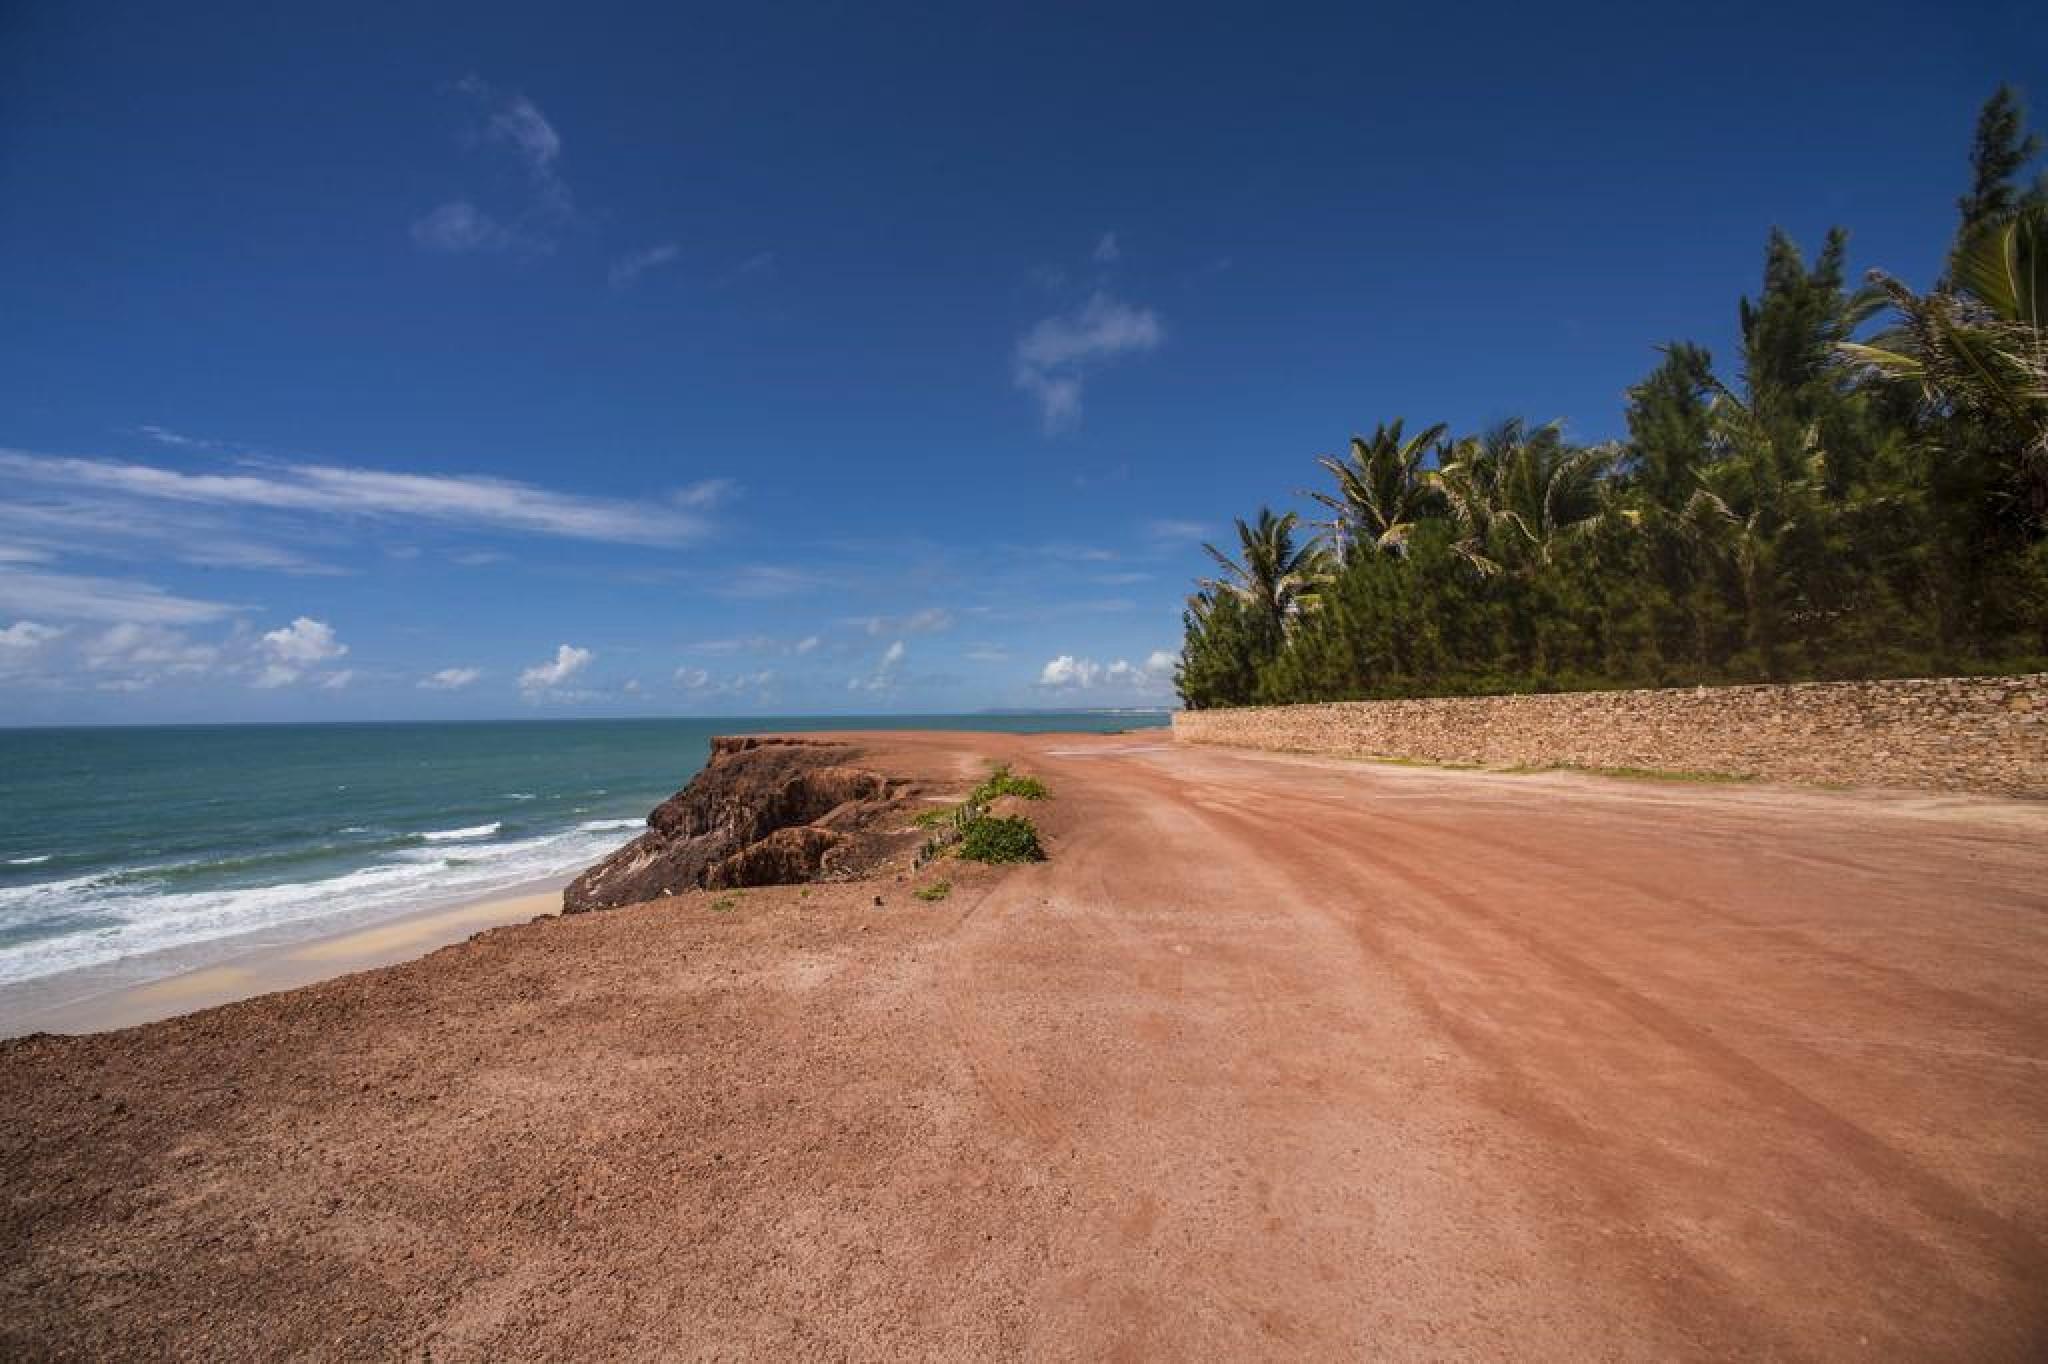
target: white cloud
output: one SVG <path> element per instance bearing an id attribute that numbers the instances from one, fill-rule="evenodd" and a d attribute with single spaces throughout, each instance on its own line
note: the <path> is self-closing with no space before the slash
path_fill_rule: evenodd
<path id="1" fill-rule="evenodd" d="M 339 642 L 332 627 L 327 623 L 302 615 L 285 627 L 265 633 L 262 637 L 261 648 L 275 661 L 301 667 L 341 657 L 348 653 L 348 647 Z"/>
<path id="2" fill-rule="evenodd" d="M 734 696 L 750 692 L 757 693 L 765 700 L 769 688 L 778 675 L 773 669 L 765 669 L 721 678 L 700 667 L 685 666 L 675 670 L 674 681 L 679 688 L 699 700 L 723 696 Z"/>
<path id="3" fill-rule="evenodd" d="M 733 478 L 718 477 L 699 481 L 676 490 L 670 499 L 675 505 L 696 510 L 709 510 L 739 495 L 740 484 Z"/>
<path id="4" fill-rule="evenodd" d="M 150 583 L 46 571 L 25 571 L 0 565 L 0 611 L 70 620 L 190 624 L 216 620 L 240 609 L 226 604 L 178 596 Z"/>
<path id="5" fill-rule="evenodd" d="M 718 596 L 741 599 L 761 599 L 785 596 L 810 590 L 821 585 L 817 576 L 807 571 L 780 565 L 748 565 L 735 570 L 729 578 L 710 589 Z"/>
<path id="6" fill-rule="evenodd" d="M 563 139 L 537 105 L 523 95 L 503 93 L 473 74 L 453 87 L 482 111 L 484 121 L 476 140 L 506 148 L 524 168 L 531 186 L 531 198 L 508 224 L 463 198 L 444 202 L 411 225 L 412 240 L 424 249 L 460 254 L 479 251 L 508 251 L 539 255 L 554 249 L 549 227 L 575 218 L 572 196 L 558 169 Z"/>
<path id="7" fill-rule="evenodd" d="M 1098 241 L 1091 255 L 1092 259 L 1099 264 L 1113 264 L 1120 259 L 1121 253 L 1116 234 L 1112 232 L 1105 232 Z"/>
<path id="8" fill-rule="evenodd" d="M 518 680 L 521 692 L 536 693 L 557 689 L 583 670 L 596 657 L 592 651 L 566 644 L 559 645 L 554 659 L 523 670 Z"/>
<path id="9" fill-rule="evenodd" d="M 1140 694 L 1164 693 L 1171 679 L 1178 657 L 1164 650 L 1155 650 L 1149 654 L 1143 664 L 1133 664 L 1121 658 L 1105 665 L 1090 658 L 1062 654 L 1047 662 L 1042 669 L 1037 685 L 1042 689 L 1065 691 L 1108 689 Z"/>
<path id="10" fill-rule="evenodd" d="M 1017 386 L 1037 398 L 1047 432 L 1070 429 L 1080 418 L 1085 378 L 1090 371 L 1123 356 L 1155 350 L 1164 338 L 1164 328 L 1151 309 L 1131 306 L 1099 291 L 1075 312 L 1042 319 L 1018 340 L 1012 371 Z"/>
<path id="11" fill-rule="evenodd" d="M 799 656 L 807 655 L 819 647 L 820 639 L 817 635 L 809 635 L 797 641 L 792 647 L 792 652 Z"/>
<path id="12" fill-rule="evenodd" d="M 444 668 L 421 679 L 418 685 L 422 690 L 451 691 L 468 687 L 478 681 L 482 674 L 478 668 Z"/>
<path id="13" fill-rule="evenodd" d="M 608 273 L 609 284 L 615 289 L 627 288 L 646 272 L 674 263 L 680 256 L 680 247 L 670 241 L 627 253 L 614 261 Z"/>
<path id="14" fill-rule="evenodd" d="M 1061 655 L 1044 664 L 1039 681 L 1039 686 L 1059 688 L 1092 686 L 1099 679 L 1101 668 L 1095 662 L 1070 655 Z"/>
<path id="15" fill-rule="evenodd" d="M 180 632 L 160 625 L 120 623 L 82 642 L 79 653 L 88 671 L 180 675 L 197 675 L 211 670 L 219 660 L 219 648 L 193 642 Z"/>
<path id="16" fill-rule="evenodd" d="M 195 474 L 119 461 L 41 455 L 0 448 L 0 469 L 32 482 L 162 501 L 251 507 L 352 516 L 407 518 L 591 540 L 652 545 L 676 544 L 702 534 L 706 527 L 702 518 L 684 509 L 558 492 L 491 476 L 412 474 L 319 464 L 258 465 L 253 472 Z"/>
<path id="17" fill-rule="evenodd" d="M 848 679 L 849 691 L 876 693 L 892 690 L 896 685 L 902 664 L 907 654 L 905 642 L 900 639 L 891 643 L 883 653 L 874 671 L 866 677 L 857 676 Z"/>
<path id="18" fill-rule="evenodd" d="M 331 625 L 313 618 L 300 616 L 288 626 L 263 634 L 258 642 L 259 652 L 265 663 L 252 685 L 267 689 L 296 683 L 313 666 L 340 658 L 348 653 L 348 646 L 340 643 Z M 333 673 L 322 679 L 321 686 L 345 685 L 352 674 Z"/>
<path id="19" fill-rule="evenodd" d="M 521 236 L 466 200 L 454 200 L 442 204 L 411 223 L 410 234 L 415 244 L 425 249 L 455 254 L 479 251 L 503 251 L 527 244 Z"/>
<path id="20" fill-rule="evenodd" d="M 552 125 L 535 105 L 524 96 L 514 96 L 503 102 L 491 118 L 490 133 L 494 138 L 511 143 L 535 175 L 551 175 L 561 149 L 561 139 Z M 489 88 L 472 76 L 469 84 L 483 97 L 490 98 Z"/>
<path id="21" fill-rule="evenodd" d="M 145 424 L 136 429 L 139 433 L 163 444 L 175 447 L 211 450 L 220 448 L 220 444 L 216 441 L 185 435 L 154 424 Z"/>
<path id="22" fill-rule="evenodd" d="M 1010 658 L 1009 652 L 1000 646 L 989 644 L 979 644 L 969 648 L 963 656 L 970 661 L 986 663 L 1004 662 Z"/>
<path id="23" fill-rule="evenodd" d="M 64 629 L 29 620 L 22 620 L 0 631 L 0 678 L 19 675 L 38 662 L 48 648 L 67 633 Z"/>
<path id="24" fill-rule="evenodd" d="M 845 623 L 861 627 L 869 636 L 876 637 L 887 635 L 912 635 L 944 632 L 955 624 L 956 618 L 952 611 L 939 607 L 928 607 L 902 617 L 880 616 L 854 617 L 846 618 Z"/>
<path id="25" fill-rule="evenodd" d="M 319 684 L 324 690 L 339 690 L 349 685 L 355 675 L 353 670 L 340 670 L 326 675 Z"/>
<path id="26" fill-rule="evenodd" d="M 1156 541 L 1199 541 L 1208 531 L 1208 527 L 1202 522 L 1178 519 L 1157 519 L 1147 523 L 1145 530 L 1148 537 Z"/>

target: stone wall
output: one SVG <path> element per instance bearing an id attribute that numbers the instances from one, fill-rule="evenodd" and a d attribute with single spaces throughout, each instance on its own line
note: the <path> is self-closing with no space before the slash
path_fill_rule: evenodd
<path id="1" fill-rule="evenodd" d="M 1948 678 L 1351 702 L 1179 712 L 1172 722 L 1177 742 L 1500 766 L 1631 768 L 1741 776 L 1776 782 L 1878 786 L 2048 798 L 2048 673 L 1996 678 Z"/>

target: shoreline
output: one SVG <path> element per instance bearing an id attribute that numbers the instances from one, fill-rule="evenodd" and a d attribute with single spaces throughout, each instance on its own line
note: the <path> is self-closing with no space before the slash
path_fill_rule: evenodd
<path id="1" fill-rule="evenodd" d="M 489 929 L 561 912 L 561 891 L 574 876 L 562 875 L 507 888 L 486 898 L 433 906 L 284 943 L 257 944 L 214 962 L 141 981 L 108 980 L 102 987 L 51 1001 L 15 1006 L 7 995 L 53 990 L 66 976 L 47 977 L 0 993 L 0 1039 L 42 1032 L 75 1035 L 112 1032 L 422 957 Z M 108 974 L 88 967 L 81 975 Z"/>

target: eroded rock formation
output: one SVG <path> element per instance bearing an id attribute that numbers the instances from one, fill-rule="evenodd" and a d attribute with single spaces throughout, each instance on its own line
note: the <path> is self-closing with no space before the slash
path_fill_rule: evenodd
<path id="1" fill-rule="evenodd" d="M 614 907 L 694 888 L 723 888 L 801 882 L 859 870 L 887 850 L 887 823 L 905 784 L 847 762 L 855 753 L 846 745 L 823 740 L 771 737 L 714 738 L 708 763 L 685 788 L 649 814 L 649 831 L 578 877 L 564 892 L 565 913 Z"/>

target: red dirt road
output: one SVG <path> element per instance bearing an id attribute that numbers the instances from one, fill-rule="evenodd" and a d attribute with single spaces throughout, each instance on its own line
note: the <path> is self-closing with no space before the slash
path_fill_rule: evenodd
<path id="1" fill-rule="evenodd" d="M 770 1357 L 2041 1358 L 2048 1337 L 2048 807 L 1460 773 L 1173 747 L 1148 737 L 872 736 L 867 763 L 969 778 L 998 756 L 1047 780 L 1051 864 L 998 871 L 941 866 L 952 896 L 920 904 L 905 881 L 708 895 L 500 930 L 416 962 L 117 1034 L 0 1046 L 0 1356 Z"/>

